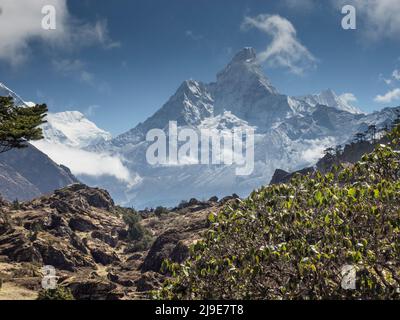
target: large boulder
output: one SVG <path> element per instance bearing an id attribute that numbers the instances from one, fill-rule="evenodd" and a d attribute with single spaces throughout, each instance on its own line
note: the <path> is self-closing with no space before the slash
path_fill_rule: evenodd
<path id="1" fill-rule="evenodd" d="M 80 300 L 117 300 L 123 298 L 123 293 L 117 291 L 117 285 L 110 281 L 99 278 L 92 279 L 82 278 L 74 279 L 70 280 L 66 285 L 71 291 L 75 299 Z"/>
<path id="2" fill-rule="evenodd" d="M 142 272 L 152 271 L 156 272 L 160 272 L 162 264 L 164 260 L 170 258 L 171 254 L 174 250 L 178 243 L 181 239 L 180 233 L 176 230 L 170 230 L 159 236 L 151 247 L 149 252 L 145 259 L 141 268 Z"/>
<path id="3" fill-rule="evenodd" d="M 73 231 L 86 232 L 90 231 L 95 230 L 97 229 L 96 225 L 89 219 L 85 217 L 79 216 L 78 216 L 70 219 L 69 224 L 69 226 Z"/>
<path id="4" fill-rule="evenodd" d="M 160 274 L 153 272 L 147 272 L 142 274 L 140 278 L 135 281 L 136 289 L 139 292 L 146 292 L 159 289 L 161 287 L 162 283 L 162 278 Z"/>

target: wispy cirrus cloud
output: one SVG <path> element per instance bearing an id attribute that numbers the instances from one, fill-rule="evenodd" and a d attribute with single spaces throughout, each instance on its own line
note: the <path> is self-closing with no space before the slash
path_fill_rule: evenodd
<path id="1" fill-rule="evenodd" d="M 395 80 L 400 81 L 400 70 L 395 69 L 392 74 L 392 76 Z"/>
<path id="2" fill-rule="evenodd" d="M 262 14 L 255 17 L 245 17 L 244 21 L 242 24 L 242 29 L 246 30 L 250 28 L 255 28 L 263 32 L 272 38 L 271 41 L 265 50 L 259 53 L 258 57 L 260 62 L 267 62 L 270 66 L 287 68 L 290 72 L 299 75 L 303 74 L 307 69 L 315 68 L 318 60 L 314 56 L 301 42 L 297 37 L 297 31 L 290 21 L 278 15 L 272 15 Z"/>
<path id="3" fill-rule="evenodd" d="M 185 33 L 186 37 L 187 37 L 195 41 L 198 41 L 203 39 L 205 37 L 202 35 L 198 34 L 191 30 L 186 30 Z"/>
<path id="4" fill-rule="evenodd" d="M 85 22 L 79 20 L 70 14 L 67 4 L 67 0 L 0 0 L 0 59 L 14 65 L 22 64 L 29 56 L 31 45 L 35 41 L 47 44 L 52 47 L 74 50 L 83 46 L 99 45 L 106 49 L 114 48 L 120 46 L 120 43 L 112 40 L 109 34 L 107 20 L 101 19 L 93 23 Z M 54 6 L 56 13 L 56 30 L 47 30 L 43 29 L 41 23 L 44 16 L 42 13 L 42 8 L 48 5 Z"/>
<path id="5" fill-rule="evenodd" d="M 94 75 L 86 70 L 86 64 L 79 59 L 52 59 L 52 65 L 55 71 L 60 74 L 64 76 L 68 76 L 77 77 L 78 80 L 84 83 L 90 84 L 94 84 Z"/>
<path id="6" fill-rule="evenodd" d="M 91 105 L 87 107 L 84 111 L 85 116 L 90 117 L 96 114 L 97 110 L 101 109 L 99 105 Z"/>

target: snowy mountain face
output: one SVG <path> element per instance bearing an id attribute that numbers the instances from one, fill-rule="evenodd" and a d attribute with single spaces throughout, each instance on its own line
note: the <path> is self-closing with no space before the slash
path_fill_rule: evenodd
<path id="1" fill-rule="evenodd" d="M 349 104 L 346 100 L 339 96 L 337 96 L 335 92 L 329 89 L 317 94 L 304 96 L 296 99 L 301 100 L 314 107 L 319 104 L 319 105 L 323 105 L 337 109 L 342 111 L 346 111 L 355 114 L 360 114 L 363 112 L 357 108 Z"/>
<path id="2" fill-rule="evenodd" d="M 67 112 L 53 113 L 47 113 L 46 122 L 42 127 L 45 142 L 53 143 L 76 148 L 83 148 L 111 140 L 111 134 L 97 127 L 94 123 L 90 121 L 81 113 L 77 111 L 65 111 Z M 2 83 L 0 81 L 0 96 L 8 96 L 13 97 L 16 104 L 20 106 L 32 106 L 36 104 L 30 102 L 26 102 L 17 94 Z"/>
<path id="3" fill-rule="evenodd" d="M 77 111 L 65 111 L 67 112 L 53 113 L 49 113 L 46 118 L 46 122 L 42 127 L 45 141 L 52 143 L 60 144 L 71 147 L 79 148 L 83 148 L 111 140 L 111 134 L 97 127 L 94 123 L 90 121 L 81 113 Z"/>
<path id="4" fill-rule="evenodd" d="M 130 173 L 123 163 L 119 155 L 106 152 L 90 151 L 85 149 L 111 140 L 111 134 L 97 127 L 94 123 L 90 121 L 81 113 L 77 111 L 67 111 L 58 113 L 48 113 L 46 118 L 47 122 L 42 125 L 44 139 L 30 143 L 40 151 L 44 153 L 56 163 L 62 165 L 62 168 L 67 168 L 81 181 L 85 181 L 92 185 L 101 186 L 107 183 L 110 187 L 110 191 L 114 191 L 114 183 L 119 186 L 123 185 L 127 187 L 137 182 L 138 177 Z M 14 92 L 4 85 L 0 83 L 0 95 L 13 97 L 17 104 L 22 107 L 35 105 L 33 103 L 28 103 L 24 101 Z M 42 174 L 45 180 L 47 176 L 51 177 L 52 173 L 44 170 Z M 34 163 L 36 171 L 40 166 L 40 163 Z M 119 191 L 114 193 L 118 197 Z"/>

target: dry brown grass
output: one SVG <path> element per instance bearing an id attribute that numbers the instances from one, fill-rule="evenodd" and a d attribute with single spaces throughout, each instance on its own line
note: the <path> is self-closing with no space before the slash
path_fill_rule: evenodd
<path id="1" fill-rule="evenodd" d="M 20 287 L 10 282 L 5 282 L 7 283 L 3 283 L 3 285 L 1 289 L 0 290 L 0 300 L 36 300 L 38 293 L 35 291 L 29 290 L 25 288 Z"/>

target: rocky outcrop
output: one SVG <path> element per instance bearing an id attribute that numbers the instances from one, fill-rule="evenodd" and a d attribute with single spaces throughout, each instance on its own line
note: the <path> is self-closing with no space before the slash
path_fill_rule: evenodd
<path id="1" fill-rule="evenodd" d="M 171 254 L 174 250 L 180 240 L 182 236 L 179 234 L 178 230 L 169 230 L 158 237 L 151 248 L 142 266 L 141 270 L 144 272 L 150 271 L 159 272 L 161 271 L 162 262 L 166 259 L 171 258 Z"/>
<path id="2" fill-rule="evenodd" d="M 0 199 L 0 279 L 31 290 L 39 290 L 43 276 L 42 267 L 46 265 L 55 267 L 59 284 L 70 288 L 76 299 L 94 300 L 113 299 L 132 299 L 147 298 L 147 292 L 159 288 L 167 275 L 160 269 L 164 258 L 180 263 L 188 257 L 190 245 L 199 240 L 208 226 L 208 215 L 218 210 L 223 203 L 236 200 L 236 194 L 219 202 L 216 197 L 205 202 L 193 199 L 183 205 L 167 211 L 159 216 L 154 211 L 145 211 L 137 213 L 141 218 L 140 225 L 146 232 L 147 241 L 154 240 L 146 246 L 130 240 L 128 228 L 123 215 L 132 214 L 133 210 L 117 207 L 108 193 L 102 189 L 91 188 L 81 184 L 74 184 L 56 191 L 50 195 L 41 197 L 31 201 L 13 205 Z M 31 270 L 20 277 L 21 270 Z M 4 275 L 1 270 L 12 270 Z"/>
<path id="3" fill-rule="evenodd" d="M 110 281 L 103 279 L 99 277 L 93 277 L 92 279 L 82 278 L 75 278 L 68 281 L 64 282 L 64 285 L 70 289 L 75 299 L 80 300 L 118 300 L 124 297 L 124 293 L 118 290 L 118 285 Z"/>
<path id="4" fill-rule="evenodd" d="M 159 273 L 153 272 L 147 272 L 143 274 L 142 274 L 140 278 L 135 281 L 135 283 L 138 292 L 146 292 L 158 289 L 161 285 L 163 280 Z"/>
<path id="5" fill-rule="evenodd" d="M 40 198 L 28 203 L 22 203 L 20 209 L 15 209 L 9 206 L 2 207 L 2 211 L 8 211 L 2 215 L 8 217 L 7 221 L 12 227 L 4 230 L 0 236 L 0 255 L 6 256 L 13 261 L 39 263 L 51 265 L 60 270 L 75 271 L 80 268 L 95 268 L 97 263 L 108 265 L 119 260 L 113 249 L 117 244 L 111 240 L 115 238 L 114 228 L 124 229 L 126 226 L 122 218 L 111 214 L 114 204 L 110 196 L 105 191 L 91 188 L 83 185 L 76 184 L 57 191 L 53 195 Z"/>

